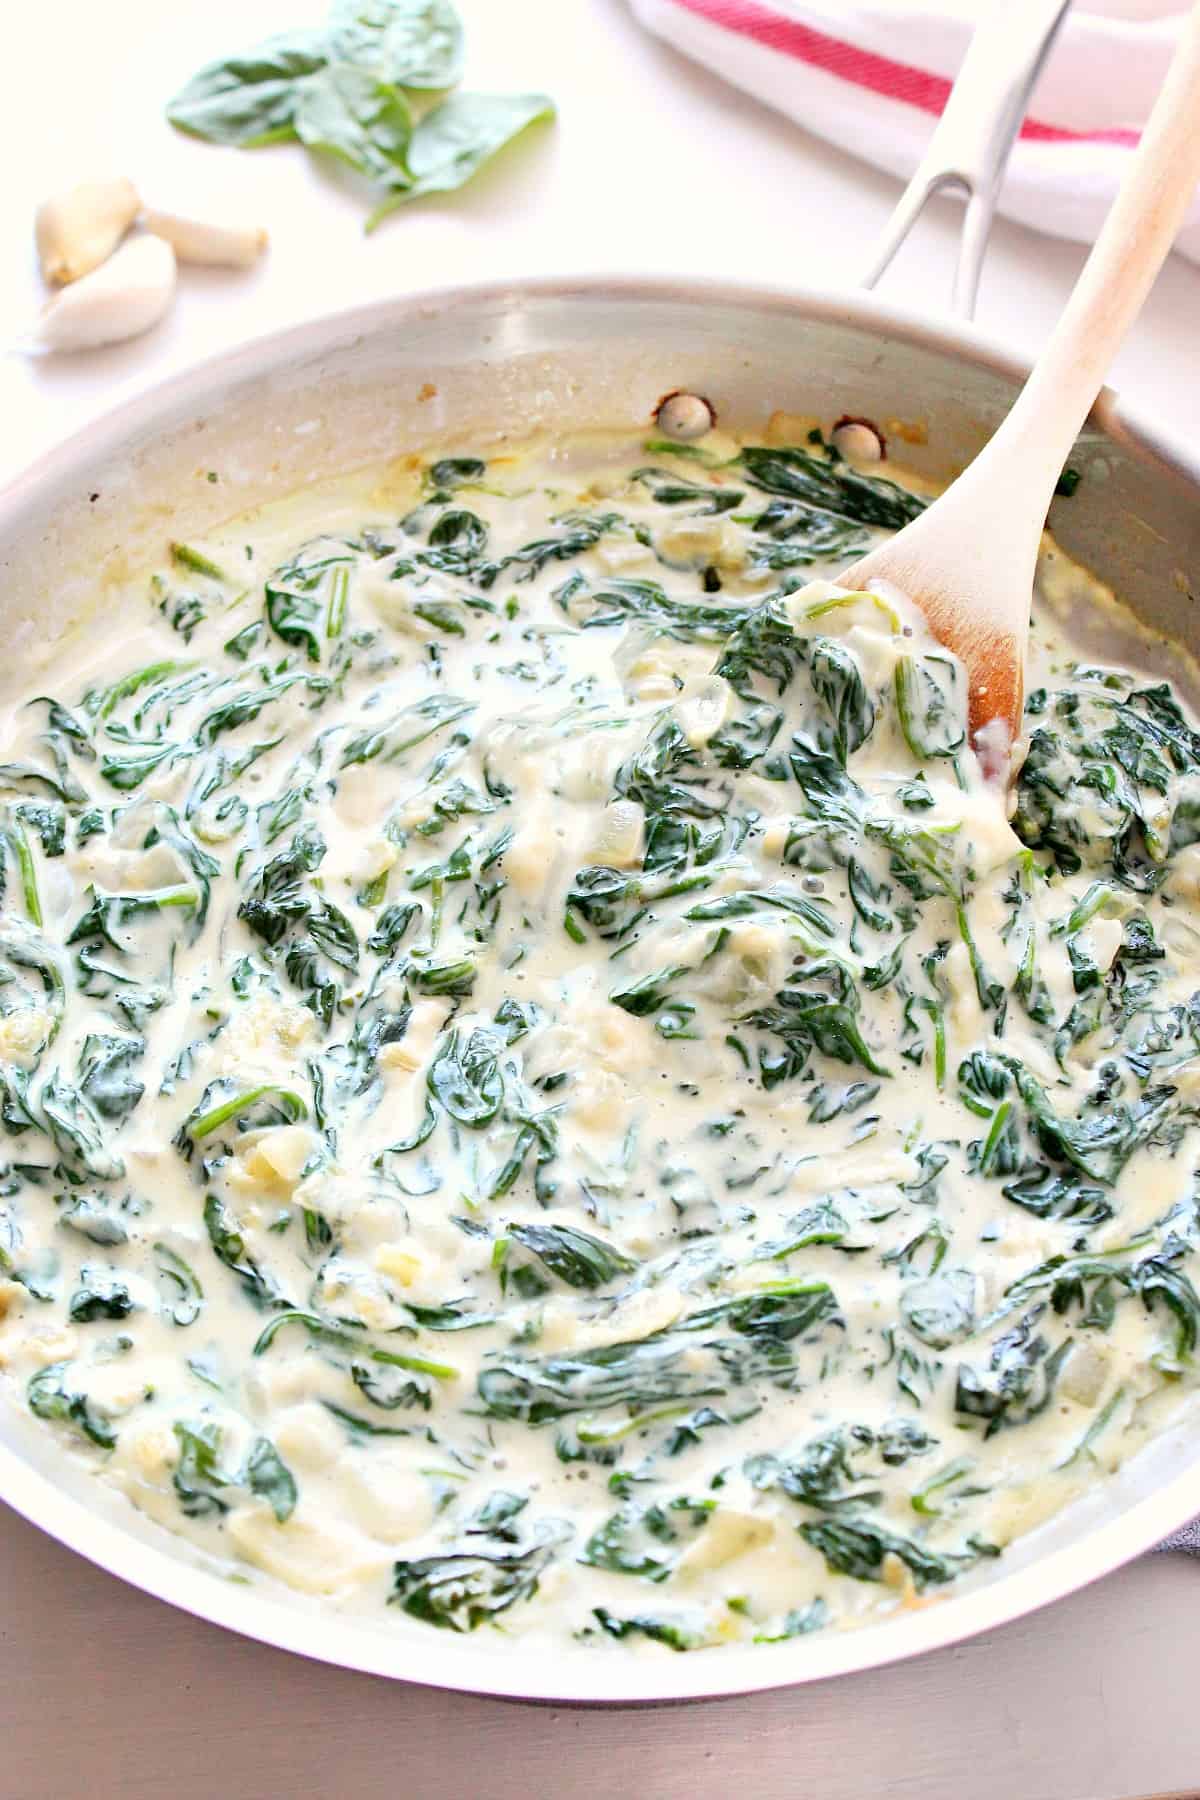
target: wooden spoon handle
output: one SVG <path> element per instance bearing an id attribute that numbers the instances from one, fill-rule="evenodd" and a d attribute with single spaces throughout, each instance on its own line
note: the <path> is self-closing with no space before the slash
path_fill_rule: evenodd
<path id="1" fill-rule="evenodd" d="M 1181 39 L 1131 165 L 1066 306 L 1021 395 L 985 453 L 988 460 L 1003 453 L 1020 459 L 1031 487 L 1035 465 L 1049 494 L 1102 386 L 1111 362 L 1146 298 L 1182 224 L 1200 176 L 1200 7 L 1198 3 L 1183 23 Z"/>
<path id="2" fill-rule="evenodd" d="M 970 722 L 973 735 L 994 720 L 1002 721 L 1011 743 L 1019 731 L 1030 600 L 1042 528 L 1059 474 L 1102 385 L 1112 357 L 1142 305 L 1181 224 L 1200 175 L 1200 4 L 1199 0 L 1187 18 L 1167 77 L 1125 179 L 1052 337 L 1012 409 L 982 452 L 927 511 L 841 576 L 852 585 L 893 585 L 918 605 L 936 635 L 962 659 L 970 679 Z M 1008 755 L 995 751 L 998 768 Z"/>

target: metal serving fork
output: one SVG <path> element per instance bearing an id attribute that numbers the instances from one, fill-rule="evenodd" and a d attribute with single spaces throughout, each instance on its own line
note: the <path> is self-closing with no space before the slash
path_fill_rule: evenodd
<path id="1" fill-rule="evenodd" d="M 951 302 L 952 310 L 968 318 L 973 316 L 985 249 L 1008 156 L 1019 131 L 1033 89 L 1072 0 L 991 0 L 991 9 L 976 30 L 933 136 L 878 242 L 861 284 L 872 289 L 885 272 L 930 198 L 941 191 L 958 191 L 966 200 Z"/>

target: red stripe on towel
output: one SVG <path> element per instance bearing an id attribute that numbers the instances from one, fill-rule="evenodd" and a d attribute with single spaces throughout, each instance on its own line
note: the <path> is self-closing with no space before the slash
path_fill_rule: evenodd
<path id="1" fill-rule="evenodd" d="M 944 77 L 901 63 L 828 36 L 752 0 L 672 0 L 680 8 L 734 34 L 745 36 L 767 48 L 794 58 L 846 82 L 886 98 L 899 101 L 940 117 L 953 84 Z M 1027 141 L 1135 146 L 1139 140 L 1138 131 L 1116 127 L 1082 133 L 1026 118 L 1019 135 Z"/>

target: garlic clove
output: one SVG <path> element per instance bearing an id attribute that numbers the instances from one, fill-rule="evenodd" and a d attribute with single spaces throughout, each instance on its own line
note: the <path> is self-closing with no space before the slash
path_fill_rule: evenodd
<path id="1" fill-rule="evenodd" d="M 268 235 L 264 228 L 238 222 L 222 222 L 148 208 L 143 212 L 143 222 L 147 230 L 170 244 L 179 260 L 188 263 L 235 268 L 249 268 L 267 247 Z"/>
<path id="2" fill-rule="evenodd" d="M 77 351 L 119 342 L 147 331 L 164 316 L 174 296 L 176 284 L 176 258 L 170 245 L 159 237 L 148 235 L 137 237 L 117 251 L 107 262 L 62 290 L 47 303 L 30 330 L 26 347 L 52 351 Z"/>
<path id="3" fill-rule="evenodd" d="M 85 183 L 51 196 L 39 206 L 35 219 L 35 242 L 44 280 L 57 287 L 72 283 L 99 266 L 110 256 L 135 220 L 140 207 L 140 197 L 131 181 L 122 178 Z"/>

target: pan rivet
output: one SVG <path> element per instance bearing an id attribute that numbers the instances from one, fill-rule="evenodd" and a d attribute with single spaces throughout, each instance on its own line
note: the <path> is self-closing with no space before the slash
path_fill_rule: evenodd
<path id="1" fill-rule="evenodd" d="M 692 441 L 705 435 L 715 424 L 715 412 L 709 402 L 701 396 L 677 391 L 664 397 L 657 408 L 655 416 L 658 427 L 667 436 L 677 441 Z"/>
<path id="2" fill-rule="evenodd" d="M 876 462 L 884 459 L 885 447 L 881 435 L 866 419 L 844 418 L 836 423 L 831 434 L 832 442 L 837 451 L 847 459 L 860 462 Z"/>

